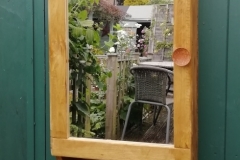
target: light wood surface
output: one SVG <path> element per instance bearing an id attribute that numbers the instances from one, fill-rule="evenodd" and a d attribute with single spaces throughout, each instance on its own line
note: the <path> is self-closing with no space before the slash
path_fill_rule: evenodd
<path id="1" fill-rule="evenodd" d="M 192 68 L 192 82 L 193 94 L 192 101 L 193 101 L 191 110 L 192 117 L 191 115 L 192 128 L 191 143 L 192 141 L 191 148 L 191 159 L 193 160 L 197 160 L 198 158 L 198 48 L 199 50 L 198 43 L 198 0 L 192 0 L 191 3 L 192 1 L 191 7 L 192 5 L 191 12 L 192 16 L 193 14 L 192 21 L 192 52 L 194 53 L 192 59 L 192 64 L 191 62 Z"/>
<path id="2" fill-rule="evenodd" d="M 140 143 L 134 142 L 116 141 L 110 140 L 99 140 L 79 138 L 60 139 L 52 138 L 52 152 L 54 155 L 68 157 L 84 158 L 104 160 L 190 160 L 190 149 L 182 149 L 176 148 L 172 145 L 160 144 Z"/>
<path id="3" fill-rule="evenodd" d="M 70 158 L 70 157 L 56 157 L 56 160 L 87 160 L 87 159 L 80 159 L 80 158 Z M 89 159 L 88 160 L 89 160 Z"/>
<path id="4" fill-rule="evenodd" d="M 67 12 L 67 0 L 48 0 L 49 16 L 49 62 L 50 84 L 50 106 L 51 124 L 50 123 L 51 130 L 51 137 L 58 138 L 69 138 L 69 115 L 68 117 L 69 112 L 68 83 L 69 76 L 68 75 L 68 33 L 67 35 L 68 29 L 68 22 L 66 14 Z"/>
<path id="5" fill-rule="evenodd" d="M 174 3 L 174 25 L 174 49 L 179 48 L 183 48 L 187 49 L 190 53 L 192 58 L 189 64 L 185 66 L 181 67 L 175 65 L 174 68 L 174 146 L 177 148 L 191 148 L 192 159 L 197 159 L 197 110 L 197 73 L 198 51 L 198 37 L 197 23 L 198 15 L 198 0 L 175 0 Z"/>

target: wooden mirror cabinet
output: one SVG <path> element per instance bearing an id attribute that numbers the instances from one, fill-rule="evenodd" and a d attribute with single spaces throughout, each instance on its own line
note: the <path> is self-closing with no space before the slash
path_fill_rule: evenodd
<path id="1" fill-rule="evenodd" d="M 174 65 L 174 144 L 157 144 L 134 142 L 110 140 L 105 140 L 81 138 L 74 138 L 69 136 L 69 106 L 68 89 L 69 85 L 68 60 L 68 19 L 67 0 L 48 0 L 49 40 L 50 88 L 51 136 L 51 151 L 52 155 L 58 157 L 58 160 L 69 159 L 64 157 L 99 160 L 197 160 L 198 129 L 197 114 L 197 98 L 198 52 L 198 0 L 174 0 L 174 49 L 181 48 L 185 48 L 190 54 L 190 62 L 184 66 Z"/>

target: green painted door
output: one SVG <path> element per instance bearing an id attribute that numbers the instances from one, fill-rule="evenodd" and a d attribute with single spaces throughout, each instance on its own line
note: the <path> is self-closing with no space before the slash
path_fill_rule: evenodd
<path id="1" fill-rule="evenodd" d="M 29 159 L 34 159 L 34 126 L 33 87 L 34 83 L 33 76 L 33 27 L 32 23 L 33 23 L 32 1 L 27 0 L 13 1 L 1 0 L 0 3 L 0 72 L 0 116 L 1 120 L 0 127 L 0 157 L 4 160 L 12 160 L 17 159 L 24 160 Z"/>
<path id="2" fill-rule="evenodd" d="M 49 109 L 48 76 L 48 71 L 47 23 L 47 0 L 15 0 L 11 1 L 7 0 L 1 0 L 0 3 L 0 160 L 50 160 L 55 159 L 50 155 L 49 126 Z"/>
<path id="3" fill-rule="evenodd" d="M 239 71 L 240 67 L 240 42 L 240 19 L 239 21 L 240 13 L 240 0 L 199 0 L 199 160 L 240 160 L 240 139 L 238 138 L 240 134 L 240 127 L 239 123 L 240 119 L 240 87 L 239 83 L 240 77 Z"/>
<path id="4" fill-rule="evenodd" d="M 240 64 L 240 8 L 239 10 L 240 4 L 240 0 L 231 0 L 228 5 L 229 7 L 229 11 L 228 16 L 229 14 L 228 22 L 229 20 L 228 31 L 228 48 L 227 53 L 228 51 L 227 66 L 227 95 L 226 100 L 227 98 L 226 107 L 226 132 L 225 147 L 226 145 L 225 154 L 225 160 L 240 160 L 240 123 L 239 125 L 240 119 Z"/>

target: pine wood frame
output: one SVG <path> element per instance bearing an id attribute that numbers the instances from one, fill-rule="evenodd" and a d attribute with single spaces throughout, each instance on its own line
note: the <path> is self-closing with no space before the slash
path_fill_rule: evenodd
<path id="1" fill-rule="evenodd" d="M 68 84 L 68 33 L 67 0 L 48 0 L 49 16 L 49 38 L 50 88 L 51 136 L 51 153 L 59 159 L 65 159 L 61 157 L 69 157 L 105 160 L 197 160 L 197 141 L 198 137 L 197 132 L 197 79 L 198 57 L 198 0 L 174 0 L 174 48 L 186 48 L 191 54 L 191 61 L 187 66 L 181 67 L 174 65 L 174 145 L 160 144 L 153 144 L 136 142 L 132 142 L 108 140 L 101 140 L 69 137 Z"/>

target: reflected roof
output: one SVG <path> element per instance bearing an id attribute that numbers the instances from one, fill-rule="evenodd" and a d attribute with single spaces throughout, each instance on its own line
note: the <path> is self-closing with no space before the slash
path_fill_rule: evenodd
<path id="1" fill-rule="evenodd" d="M 150 22 L 152 17 L 153 5 L 142 5 L 140 6 L 117 6 L 118 8 L 127 14 L 127 15 L 124 20 L 132 21 L 143 22 Z"/>

